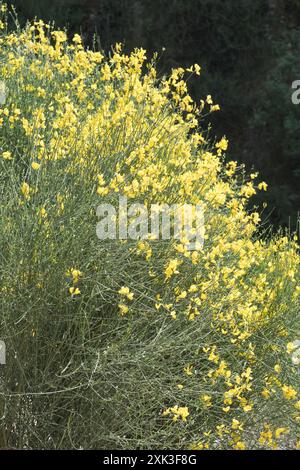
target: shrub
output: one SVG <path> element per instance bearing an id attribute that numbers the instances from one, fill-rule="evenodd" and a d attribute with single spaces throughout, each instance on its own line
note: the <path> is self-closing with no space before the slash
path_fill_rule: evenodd
<path id="1" fill-rule="evenodd" d="M 128 56 L 117 43 L 109 57 L 84 48 L 77 34 L 69 43 L 65 33 L 39 21 L 10 33 L 6 31 L 6 6 L 1 3 L 0 78 L 5 89 L 5 98 L 0 108 L 0 186 L 2 202 L 0 210 L 1 276 L 1 338 L 7 346 L 7 365 L 1 369 L 1 446 L 24 448 L 118 448 L 123 449 L 242 448 L 294 447 L 298 445 L 297 428 L 300 404 L 298 395 L 299 377 L 294 350 L 299 332 L 299 259 L 296 240 L 284 234 L 271 238 L 258 238 L 259 214 L 247 210 L 248 201 L 265 183 L 255 184 L 256 174 L 248 176 L 234 162 L 224 163 L 228 141 L 210 142 L 200 124 L 204 114 L 217 109 L 209 96 L 198 107 L 188 94 L 184 76 L 199 73 L 199 67 L 174 69 L 169 77 L 156 79 L 155 58 L 147 62 L 144 49 L 136 49 Z M 101 202 L 117 205 L 120 193 L 136 203 L 201 204 L 205 214 L 205 244 L 197 250 L 189 251 L 186 238 L 166 240 L 98 240 L 96 233 L 96 208 Z"/>

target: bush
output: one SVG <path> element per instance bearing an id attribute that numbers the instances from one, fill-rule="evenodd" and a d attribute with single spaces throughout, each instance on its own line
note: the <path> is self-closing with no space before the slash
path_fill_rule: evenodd
<path id="1" fill-rule="evenodd" d="M 205 71 L 201 81 L 191 79 L 188 85 L 194 100 L 205 94 L 212 93 L 216 100 L 221 106 L 222 112 L 212 117 L 214 133 L 221 137 L 225 131 L 231 142 L 227 157 L 244 163 L 250 168 L 254 166 L 270 184 L 269 192 L 264 197 L 270 207 L 268 218 L 277 227 L 281 224 L 292 228 L 296 226 L 299 209 L 299 107 L 291 104 L 291 83 L 298 78 L 299 62 L 299 41 L 300 7 L 299 0 L 278 1 L 254 0 L 227 1 L 219 0 L 156 0 L 154 5 L 152 0 L 45 0 L 38 2 L 31 0 L 14 0 L 23 23 L 37 15 L 49 21 L 54 19 L 58 26 L 67 26 L 72 33 L 80 29 L 86 43 L 93 44 L 96 32 L 98 46 L 107 49 L 115 42 L 124 41 L 127 52 L 137 45 L 149 51 L 160 51 L 164 45 L 164 52 L 160 52 L 159 73 L 169 73 L 172 67 L 185 66 L 198 61 Z"/>
<path id="2" fill-rule="evenodd" d="M 197 107 L 188 94 L 184 76 L 199 74 L 199 67 L 174 69 L 169 77 L 156 79 L 155 58 L 147 62 L 145 51 L 137 48 L 127 56 L 118 43 L 108 56 L 83 48 L 78 34 L 68 43 L 66 34 L 40 21 L 9 34 L 6 29 L 6 7 L 1 3 L 0 76 L 5 97 L 0 108 L 0 185 L 2 202 L 0 211 L 1 275 L 1 339 L 5 341 L 8 353 L 6 366 L 1 369 L 1 447 L 34 448 L 176 449 L 297 447 L 299 412 L 297 356 L 293 352 L 299 332 L 299 259 L 296 240 L 284 234 L 262 239 L 257 236 L 260 215 L 247 209 L 248 201 L 265 183 L 255 184 L 256 174 L 248 176 L 234 162 L 224 163 L 227 141 L 210 142 L 200 124 L 204 114 L 218 109 L 209 96 Z M 205 214 L 205 244 L 197 250 L 189 251 L 186 238 L 166 240 L 98 240 L 96 233 L 96 208 L 101 203 L 118 204 L 120 193 L 136 203 L 201 204 Z"/>

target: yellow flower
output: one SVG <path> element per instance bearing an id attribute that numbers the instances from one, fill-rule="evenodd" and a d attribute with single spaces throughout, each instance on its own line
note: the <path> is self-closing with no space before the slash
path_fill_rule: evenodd
<path id="1" fill-rule="evenodd" d="M 184 373 L 188 376 L 194 375 L 193 374 L 193 370 L 192 372 L 193 366 L 194 365 L 187 365 L 184 369 Z"/>
<path id="2" fill-rule="evenodd" d="M 258 184 L 258 189 L 261 190 L 267 191 L 268 186 L 266 182 L 262 182 Z"/>
<path id="3" fill-rule="evenodd" d="M 39 210 L 39 214 L 42 218 L 46 218 L 47 216 L 47 212 L 45 208 L 43 207 Z"/>
<path id="4" fill-rule="evenodd" d="M 206 407 L 211 407 L 212 405 L 212 397 L 209 395 L 205 394 L 201 396 L 201 400 L 205 403 Z"/>
<path id="5" fill-rule="evenodd" d="M 179 273 L 177 270 L 178 267 L 180 263 L 178 260 L 174 259 L 175 260 L 170 260 L 170 261 L 166 269 L 165 268 L 165 273 L 166 279 L 169 279 L 173 274 L 177 274 Z"/>
<path id="6" fill-rule="evenodd" d="M 216 148 L 221 151 L 226 151 L 228 147 L 228 141 L 224 136 L 221 140 L 221 141 L 216 144 Z"/>
<path id="7" fill-rule="evenodd" d="M 128 313 L 129 309 L 128 306 L 127 306 L 124 304 L 119 304 L 118 306 L 120 310 L 120 312 L 122 316 Z"/>
<path id="8" fill-rule="evenodd" d="M 269 399 L 271 395 L 271 393 L 268 389 L 264 389 L 261 393 L 261 395 L 264 397 L 262 398 Z"/>
<path id="9" fill-rule="evenodd" d="M 204 449 L 204 445 L 200 440 L 199 442 L 191 446 L 190 450 L 202 450 Z"/>
<path id="10" fill-rule="evenodd" d="M 78 45 L 82 44 L 82 40 L 79 34 L 75 34 L 73 38 L 73 42 Z"/>
<path id="11" fill-rule="evenodd" d="M 238 420 L 234 418 L 233 418 L 232 422 L 232 426 L 231 426 L 233 430 L 242 430 L 242 426 Z"/>
<path id="12" fill-rule="evenodd" d="M 74 287 L 70 287 L 69 290 L 70 294 L 75 296 L 80 294 L 81 293 L 79 289 Z"/>
<path id="13" fill-rule="evenodd" d="M 33 170 L 38 170 L 40 168 L 40 164 L 36 162 L 32 162 L 31 166 Z"/>
<path id="14" fill-rule="evenodd" d="M 176 311 L 171 311 L 171 313 L 170 314 L 172 319 L 175 320 L 177 319 L 177 316 Z"/>
<path id="15" fill-rule="evenodd" d="M 244 406 L 243 409 L 245 413 L 246 413 L 252 410 L 253 406 L 253 405 L 248 404 Z"/>
<path id="16" fill-rule="evenodd" d="M 193 284 L 193 286 L 192 284 L 189 288 L 189 292 L 192 293 L 196 293 L 198 290 L 197 286 Z"/>
<path id="17" fill-rule="evenodd" d="M 294 406 L 295 406 L 296 409 L 300 411 L 300 400 L 296 402 Z"/>
<path id="18" fill-rule="evenodd" d="M 260 434 L 259 440 L 258 440 L 261 445 L 268 444 L 268 445 L 272 445 L 273 441 L 272 442 L 273 434 L 271 430 L 270 431 L 270 427 L 268 424 L 264 424 L 264 429 Z"/>
<path id="19" fill-rule="evenodd" d="M 100 196 L 104 196 L 108 194 L 109 190 L 108 188 L 99 186 L 97 189 L 97 194 L 102 195 Z"/>
<path id="20" fill-rule="evenodd" d="M 234 449 L 239 450 L 245 450 L 246 448 L 246 446 L 244 442 L 240 441 L 239 441 L 235 444 Z"/>
<path id="21" fill-rule="evenodd" d="M 128 287 L 123 286 L 118 292 L 120 295 L 125 296 L 130 300 L 133 300 L 134 295 L 130 290 Z"/>
<path id="22" fill-rule="evenodd" d="M 23 182 L 21 186 L 21 191 L 25 199 L 28 199 L 29 197 L 30 192 L 30 188 L 28 184 L 25 182 Z"/>
<path id="23" fill-rule="evenodd" d="M 293 342 L 289 342 L 286 347 L 287 353 L 290 354 L 294 351 L 295 347 L 294 343 Z"/>
<path id="24" fill-rule="evenodd" d="M 278 364 L 277 363 L 274 367 L 274 368 L 275 371 L 278 375 L 281 371 L 282 370 L 280 365 Z"/>
<path id="25" fill-rule="evenodd" d="M 124 296 L 128 295 L 128 294 L 130 291 L 128 287 L 123 287 L 125 286 L 121 287 L 119 291 L 117 292 L 121 295 L 125 295 Z"/>
<path id="26" fill-rule="evenodd" d="M 76 284 L 81 276 L 82 276 L 82 272 L 80 270 L 76 269 L 71 269 L 71 273 L 73 278 L 73 282 Z"/>
<path id="27" fill-rule="evenodd" d="M 275 433 L 275 438 L 278 439 L 283 435 L 288 433 L 290 431 L 286 428 L 282 427 L 276 429 L 274 435 Z"/>
<path id="28" fill-rule="evenodd" d="M 188 407 L 179 407 L 178 409 L 178 413 L 179 413 L 183 421 L 186 421 L 186 419 L 189 415 L 189 412 Z"/>
<path id="29" fill-rule="evenodd" d="M 283 396 L 288 400 L 295 399 L 297 397 L 297 393 L 296 391 L 293 387 L 286 385 L 285 384 L 282 388 Z"/>
<path id="30" fill-rule="evenodd" d="M 201 69 L 201 68 L 198 64 L 194 64 L 194 68 L 196 75 L 200 75 Z"/>
<path id="31" fill-rule="evenodd" d="M 12 159 L 12 155 L 10 151 L 6 151 L 2 153 L 2 158 L 6 160 L 10 160 Z"/>
<path id="32" fill-rule="evenodd" d="M 72 268 L 66 272 L 67 277 L 68 276 L 72 276 L 73 282 L 75 284 L 77 284 L 79 280 L 79 279 L 83 274 L 80 270 L 73 268 Z"/>
<path id="33" fill-rule="evenodd" d="M 67 41 L 67 37 L 65 32 L 61 31 L 54 31 L 51 33 L 54 38 L 55 38 L 56 42 L 57 46 L 58 45 Z"/>
<path id="34" fill-rule="evenodd" d="M 169 416 L 167 415 L 172 414 L 173 416 L 173 421 L 175 422 L 180 418 L 183 420 L 181 421 L 186 421 L 187 417 L 189 416 L 189 412 L 188 407 L 179 407 L 177 404 L 176 406 L 169 408 L 163 411 L 162 415 L 165 416 Z"/>

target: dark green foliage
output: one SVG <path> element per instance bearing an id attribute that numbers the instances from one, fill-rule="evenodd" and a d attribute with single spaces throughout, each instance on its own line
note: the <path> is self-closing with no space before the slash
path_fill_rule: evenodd
<path id="1" fill-rule="evenodd" d="M 255 166 L 265 174 L 267 179 L 273 183 L 271 188 L 270 195 L 272 202 L 277 208 L 277 220 L 288 225 L 290 216 L 292 225 L 296 216 L 296 211 L 300 209 L 300 150 L 299 146 L 300 140 L 300 105 L 294 105 L 291 100 L 293 91 L 291 87 L 293 81 L 300 78 L 300 28 L 284 32 L 272 42 L 272 60 L 264 81 L 261 85 L 261 89 L 256 92 L 257 97 L 249 123 L 249 127 L 254 138 L 248 144 L 250 150 L 249 155 L 253 155 Z"/>

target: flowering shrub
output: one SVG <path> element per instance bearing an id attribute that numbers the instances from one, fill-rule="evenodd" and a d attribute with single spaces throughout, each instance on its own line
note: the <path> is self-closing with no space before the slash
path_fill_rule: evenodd
<path id="1" fill-rule="evenodd" d="M 248 199 L 258 191 L 267 189 L 265 183 L 256 183 L 256 173 L 247 177 L 235 162 L 226 163 L 224 158 L 228 143 L 225 137 L 214 145 L 200 126 L 202 115 L 219 109 L 209 96 L 198 105 L 189 97 L 185 76 L 201 74 L 199 65 L 173 70 L 171 77 L 157 78 L 154 59 L 147 63 L 145 50 L 137 49 L 127 56 L 118 43 L 108 57 L 84 48 L 78 34 L 68 43 L 66 34 L 40 21 L 11 33 L 6 31 L 6 6 L 1 3 L 0 78 L 5 88 L 5 99 L 0 107 L 0 148 L 1 338 L 6 343 L 7 363 L 1 370 L 0 404 L 2 417 L 0 439 L 1 446 L 29 448 L 230 448 L 239 449 L 299 447 L 299 372 L 292 358 L 299 332 L 299 258 L 296 239 L 283 234 L 272 238 L 258 236 L 259 214 L 247 210 Z M 197 251 L 188 251 L 187 240 L 98 240 L 96 236 L 96 208 L 101 203 L 117 204 L 120 194 L 146 205 L 182 203 L 201 204 L 205 214 L 205 244 Z"/>

